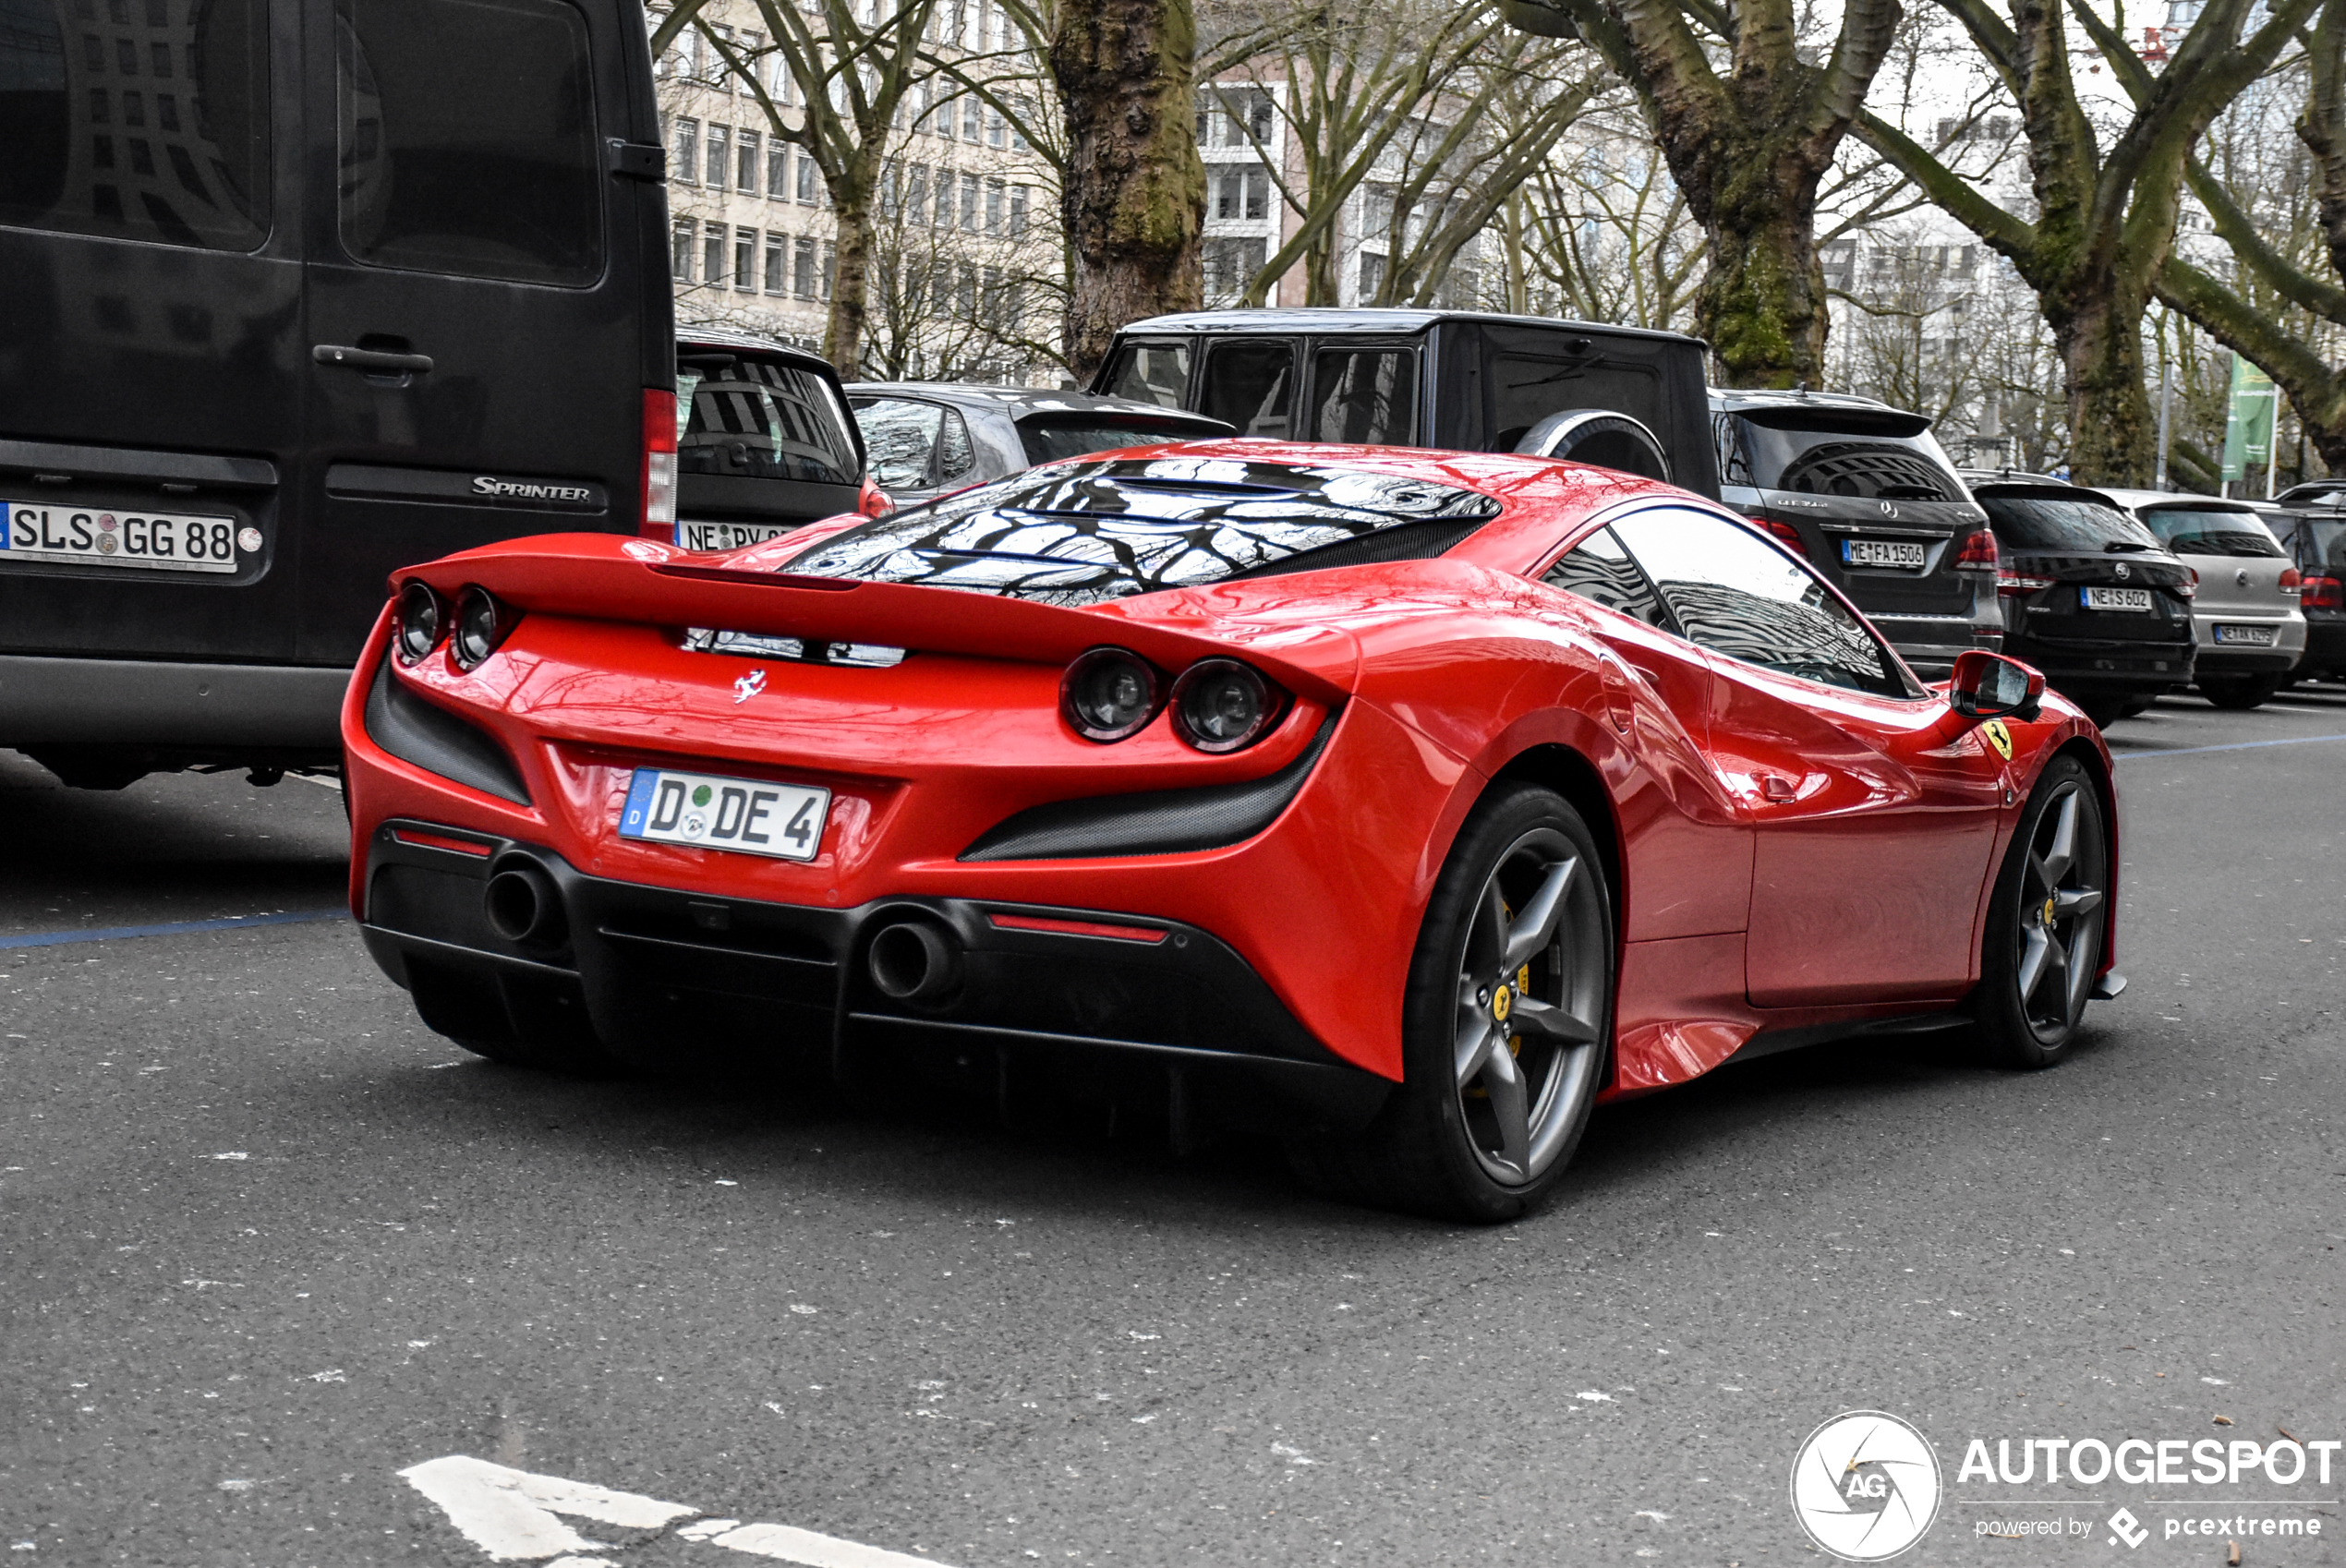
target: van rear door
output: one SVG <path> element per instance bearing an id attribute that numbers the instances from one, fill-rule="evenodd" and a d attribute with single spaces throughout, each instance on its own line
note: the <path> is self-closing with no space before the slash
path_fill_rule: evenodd
<path id="1" fill-rule="evenodd" d="M 298 475 L 313 532 L 305 543 L 298 657 L 319 662 L 353 660 L 393 569 L 506 537 L 557 530 L 635 531 L 640 521 L 646 389 L 671 387 L 673 348 L 644 15 L 634 0 L 338 0 L 306 42 L 312 122 L 308 342 L 303 352 L 311 443 Z"/>

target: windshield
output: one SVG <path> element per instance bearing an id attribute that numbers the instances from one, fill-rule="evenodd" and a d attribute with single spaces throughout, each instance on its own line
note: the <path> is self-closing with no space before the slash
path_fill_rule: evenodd
<path id="1" fill-rule="evenodd" d="M 1114 459 L 1032 470 L 889 514 L 819 542 L 782 569 L 794 573 L 950 587 L 1073 606 L 1254 575 L 1439 555 L 1501 511 L 1498 501 L 1476 492 L 1378 473 L 1330 466 L 1257 464 L 1221 458 Z"/>
<path id="2" fill-rule="evenodd" d="M 1936 440 L 1927 432 L 1910 436 L 1836 430 L 1778 428 L 1747 416 L 1735 417 L 1739 441 L 1729 443 L 1723 483 L 1776 490 L 1867 499 L 1962 501 L 1965 494 Z"/>
<path id="3" fill-rule="evenodd" d="M 679 473 L 854 486 L 862 476 L 844 407 L 822 376 L 790 364 L 721 353 L 700 354 L 689 350 L 681 356 L 677 385 Z"/>
<path id="4" fill-rule="evenodd" d="M 1073 416 L 1054 417 L 1034 417 L 1020 421 L 1017 428 L 1029 464 L 1039 464 L 1125 448 L 1212 438 L 1222 433 L 1216 427 L 1145 419 Z"/>
<path id="5" fill-rule="evenodd" d="M 1977 498 L 1988 513 L 1993 532 L 2000 541 L 2013 548 L 2100 553 L 2112 544 L 2152 549 L 2160 548 L 2158 538 L 2128 514 L 2114 506 L 2101 501 L 2048 496 L 2004 496 L 1987 494 Z"/>
<path id="6" fill-rule="evenodd" d="M 2254 513 L 2184 506 L 2149 508 L 2139 513 L 2145 523 L 2173 554 L 2182 555 L 2278 557 L 2284 553 Z"/>

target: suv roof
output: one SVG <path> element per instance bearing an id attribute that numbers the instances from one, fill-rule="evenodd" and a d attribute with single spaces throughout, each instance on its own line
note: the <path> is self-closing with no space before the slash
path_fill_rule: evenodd
<path id="1" fill-rule="evenodd" d="M 924 381 L 849 382 L 845 390 L 851 397 L 875 397 L 899 394 L 975 406 L 999 407 L 1015 418 L 1035 413 L 1094 413 L 1122 416 L 1144 416 L 1227 432 L 1228 425 L 1206 416 L 1137 400 L 1067 390 Z"/>
<path id="2" fill-rule="evenodd" d="M 804 365 L 831 368 L 829 362 L 819 354 L 793 344 L 734 330 L 717 327 L 679 325 L 675 333 L 678 344 L 753 352 L 793 360 Z"/>
<path id="3" fill-rule="evenodd" d="M 2112 493 L 2045 475 L 2010 469 L 1988 470 L 1959 468 L 1958 476 L 1976 497 L 1982 493 L 2001 495 L 2056 493 L 2064 497 L 2084 497 L 2115 506 L 2119 505 Z"/>
<path id="4" fill-rule="evenodd" d="M 1193 332 L 1415 333 L 1445 320 L 1587 331 L 1592 333 L 1692 343 L 1700 341 L 1677 332 L 1550 318 L 1476 311 L 1389 308 L 1271 308 L 1208 310 L 1170 314 L 1131 322 L 1119 329 L 1122 332 Z"/>

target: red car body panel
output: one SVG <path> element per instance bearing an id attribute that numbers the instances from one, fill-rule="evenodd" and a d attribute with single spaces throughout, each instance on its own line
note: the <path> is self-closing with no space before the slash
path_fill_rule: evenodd
<path id="1" fill-rule="evenodd" d="M 1458 826 L 1490 781 L 1506 770 L 1569 765 L 1600 779 L 1619 858 L 1620 966 L 1611 1096 L 1644 1092 L 1705 1073 L 1760 1034 L 1953 1007 L 1976 982 L 1989 889 L 2035 778 L 2057 750 L 2085 754 L 2107 793 L 2110 760 L 2090 723 L 2050 694 L 2038 722 L 2009 721 L 2010 759 L 1938 698 L 1893 701 L 1826 687 L 1722 657 L 1537 581 L 1537 573 L 1617 507 L 1654 497 L 1730 516 L 1664 485 L 1542 459 L 1246 441 L 1143 449 L 1126 454 L 1362 467 L 1493 495 L 1505 510 L 1444 557 L 1242 580 L 1070 609 L 953 589 L 792 576 L 775 569 L 851 518 L 720 558 L 610 536 L 556 536 L 490 546 L 399 573 L 450 596 L 477 584 L 523 613 L 508 643 L 468 673 L 441 646 L 412 667 L 389 658 L 390 610 L 370 638 L 343 714 L 353 825 L 352 910 L 369 918 L 369 845 L 395 821 L 540 847 L 592 878 L 760 904 L 848 911 L 896 898 L 951 899 L 1182 923 L 1226 942 L 1335 1057 L 1388 1080 L 1401 1076 L 1403 990 L 1424 908 Z M 1019 812 L 1054 802 L 1265 778 L 1304 755 L 1333 714 L 1334 729 L 1298 794 L 1267 828 L 1227 849 L 1089 860 L 963 861 L 974 839 Z M 1072 657 L 1101 644 L 1130 648 L 1171 672 L 1213 654 L 1244 658 L 1293 694 L 1293 706 L 1269 739 L 1234 754 L 1206 755 L 1177 740 L 1164 718 L 1116 745 L 1082 741 L 1058 717 L 1058 681 Z M 804 863 L 619 838 L 619 809 L 639 765 L 824 786 L 834 802 L 818 856 Z M 368 691 L 383 664 L 402 690 L 492 735 L 526 780 L 532 805 L 495 798 L 390 754 L 368 730 Z M 917 654 L 889 669 L 763 662 L 680 646 L 688 625 L 899 646 Z"/>

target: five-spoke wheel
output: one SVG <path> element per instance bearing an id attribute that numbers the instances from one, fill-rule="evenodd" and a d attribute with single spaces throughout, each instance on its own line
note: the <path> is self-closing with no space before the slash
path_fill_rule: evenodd
<path id="1" fill-rule="evenodd" d="M 1978 1019 L 1991 1055 L 2011 1066 L 2050 1067 L 2065 1055 L 2076 1032 L 2100 966 L 2108 912 L 2109 839 L 2101 796 L 2081 764 L 2064 757 L 2045 769 L 2021 821 L 1999 879 L 1983 955 Z"/>

